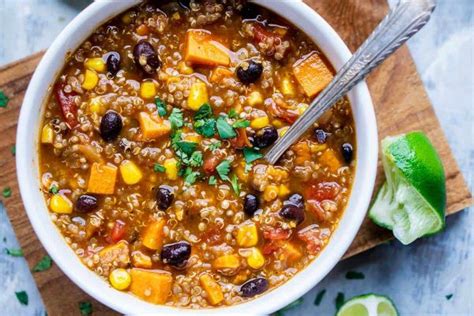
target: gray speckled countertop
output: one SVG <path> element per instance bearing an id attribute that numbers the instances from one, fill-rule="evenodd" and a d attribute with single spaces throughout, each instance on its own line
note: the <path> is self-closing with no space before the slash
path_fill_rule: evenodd
<path id="1" fill-rule="evenodd" d="M 374 292 L 388 295 L 393 299 L 402 315 L 474 315 L 474 215 L 471 209 L 448 218 L 446 231 L 433 237 L 420 240 L 409 246 L 403 246 L 397 242 L 387 244 L 342 262 L 318 285 L 304 297 L 304 304 L 285 313 L 285 315 L 333 315 L 335 311 L 334 300 L 338 292 L 344 293 L 346 298 L 363 293 Z M 433 104 L 458 162 L 471 188 L 473 183 L 474 151 L 474 127 L 473 123 L 474 103 L 474 4 L 473 0 L 438 0 L 438 7 L 430 24 L 410 41 L 409 46 Z M 54 38 L 79 11 L 87 5 L 87 0 L 0 0 L 0 66 L 48 47 Z M 24 259 L 11 257 L 0 251 L 0 303 L 2 315 L 44 315 L 44 309 L 41 299 Z M 3 207 L 0 204 L 0 249 L 19 246 Z M 27 290 L 29 297 L 29 306 L 21 306 L 15 296 L 15 291 Z M 346 280 L 345 273 L 350 270 L 359 271 L 365 273 L 365 280 Z M 315 295 L 323 289 L 327 290 L 320 307 L 313 306 Z M 447 294 L 454 294 L 450 300 L 446 299 Z"/>

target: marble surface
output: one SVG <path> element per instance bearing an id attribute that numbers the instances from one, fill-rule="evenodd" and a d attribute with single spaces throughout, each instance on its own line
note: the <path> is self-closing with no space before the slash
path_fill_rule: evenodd
<path id="1" fill-rule="evenodd" d="M 393 299 L 402 315 L 474 315 L 474 238 L 473 233 L 474 215 L 471 209 L 448 218 L 446 231 L 436 236 L 420 240 L 409 246 L 403 246 L 397 242 L 387 244 L 340 263 L 324 280 L 305 296 L 303 304 L 284 313 L 288 315 L 333 315 L 335 311 L 334 300 L 338 292 L 344 293 L 346 298 L 356 295 L 372 292 L 388 295 Z M 474 151 L 473 141 L 474 85 L 474 5 L 473 0 L 438 0 L 438 7 L 431 22 L 409 42 L 409 46 L 433 104 L 458 162 L 471 188 L 473 183 Z M 0 66 L 46 48 L 66 25 L 88 2 L 80 0 L 0 0 Z M 44 315 L 44 308 L 40 296 L 24 259 L 11 257 L 3 253 L 3 248 L 19 247 L 5 211 L 0 204 L 0 278 L 0 303 L 2 315 Z M 19 305 L 14 292 L 26 290 L 30 298 L 28 306 Z M 345 273 L 350 270 L 364 272 L 365 280 L 346 280 Z M 325 288 L 326 293 L 320 306 L 312 305 L 316 294 Z M 446 299 L 447 294 L 454 294 L 450 300 Z"/>

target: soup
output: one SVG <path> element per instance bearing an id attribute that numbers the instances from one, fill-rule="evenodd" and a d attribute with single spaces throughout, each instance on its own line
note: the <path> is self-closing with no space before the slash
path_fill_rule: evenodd
<path id="1" fill-rule="evenodd" d="M 99 27 L 77 50 L 66 57 L 65 65 L 54 84 L 44 110 L 40 135 L 40 159 L 41 185 L 52 219 L 67 242 L 83 263 L 117 290 L 126 291 L 150 303 L 189 308 L 205 308 L 238 304 L 258 296 L 284 283 L 314 260 L 327 244 L 347 204 L 355 171 L 355 131 L 349 102 L 345 99 L 338 102 L 296 143 L 287 151 L 276 165 L 270 165 L 262 158 L 265 152 L 305 110 L 310 102 L 333 79 L 334 71 L 318 47 L 304 34 L 288 22 L 264 8 L 240 1 L 183 1 L 144 2 Z"/>

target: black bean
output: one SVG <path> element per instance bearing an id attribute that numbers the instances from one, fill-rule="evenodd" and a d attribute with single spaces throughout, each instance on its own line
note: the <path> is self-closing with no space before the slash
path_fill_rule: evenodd
<path id="1" fill-rule="evenodd" d="M 271 126 L 268 126 L 264 128 L 259 130 L 254 136 L 252 141 L 253 145 L 259 148 L 265 148 L 273 144 L 278 138 L 278 133 L 275 127 Z"/>
<path id="2" fill-rule="evenodd" d="M 107 69 L 109 73 L 113 76 L 115 76 L 118 72 L 120 70 L 120 66 L 121 58 L 119 53 L 115 52 L 110 52 L 107 57 L 106 60 Z"/>
<path id="3" fill-rule="evenodd" d="M 135 46 L 133 52 L 134 60 L 137 66 L 142 69 L 146 73 L 152 75 L 156 73 L 157 69 L 161 66 L 161 62 L 153 46 L 148 42 L 144 40 L 140 40 Z"/>
<path id="4" fill-rule="evenodd" d="M 100 129 L 100 134 L 103 140 L 110 142 L 116 139 L 119 135 L 122 129 L 123 125 L 121 116 L 117 112 L 113 111 L 109 111 L 101 118 Z"/>
<path id="5" fill-rule="evenodd" d="M 161 259 L 165 264 L 169 264 L 175 267 L 180 268 L 184 266 L 189 258 L 191 253 L 191 246 L 188 242 L 184 241 L 164 245 L 161 252 Z"/>
<path id="6" fill-rule="evenodd" d="M 258 210 L 259 206 L 259 200 L 257 196 L 253 194 L 247 194 L 244 199 L 244 212 L 249 216 L 253 216 L 256 211 Z"/>
<path id="7" fill-rule="evenodd" d="M 268 282 L 265 278 L 259 277 L 250 280 L 244 283 L 240 288 L 241 295 L 244 297 L 252 297 L 256 295 L 260 294 L 264 292 L 268 289 Z"/>
<path id="8" fill-rule="evenodd" d="M 262 64 L 252 60 L 248 62 L 248 66 L 245 70 L 241 65 L 237 69 L 237 75 L 240 81 L 245 84 L 248 84 L 256 82 L 261 76 L 263 71 L 263 67 Z"/>
<path id="9" fill-rule="evenodd" d="M 351 163 L 351 162 L 353 158 L 353 148 L 351 144 L 349 143 L 344 143 L 341 147 L 342 156 L 347 164 Z"/>
<path id="10" fill-rule="evenodd" d="M 240 13 L 243 19 L 246 20 L 254 20 L 258 18 L 258 17 L 261 13 L 260 8 L 256 5 L 252 3 L 246 3 L 242 8 L 241 12 Z"/>
<path id="11" fill-rule="evenodd" d="M 79 196 L 79 197 L 76 202 L 75 207 L 76 211 L 80 212 L 81 213 L 88 213 L 93 211 L 97 209 L 98 205 L 98 201 L 96 197 L 91 195 L 84 194 L 84 195 Z"/>
<path id="12" fill-rule="evenodd" d="M 304 221 L 305 217 L 304 208 L 291 204 L 287 204 L 283 206 L 283 208 L 279 211 L 279 215 L 284 218 L 291 221 L 296 221 L 297 225 Z"/>
<path id="13" fill-rule="evenodd" d="M 315 129 L 314 134 L 315 139 L 316 139 L 319 144 L 323 144 L 326 143 L 327 139 L 329 135 L 322 129 Z"/>
<path id="14" fill-rule="evenodd" d="M 289 197 L 287 202 L 301 208 L 304 208 L 304 200 L 303 196 L 297 193 L 296 193 L 294 194 L 293 194 Z M 286 200 L 284 203 L 286 204 Z"/>
<path id="15" fill-rule="evenodd" d="M 169 208 L 173 201 L 174 197 L 173 191 L 172 188 L 166 185 L 163 185 L 158 188 L 156 195 L 157 204 L 159 209 L 164 211 L 165 210 Z"/>

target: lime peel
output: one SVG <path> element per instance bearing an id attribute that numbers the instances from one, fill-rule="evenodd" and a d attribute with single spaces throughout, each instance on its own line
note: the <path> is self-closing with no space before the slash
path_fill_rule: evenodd
<path id="1" fill-rule="evenodd" d="M 337 312 L 336 316 L 398 316 L 398 312 L 394 304 L 388 297 L 380 295 L 370 293 L 354 297 L 344 303 L 344 304 Z"/>

